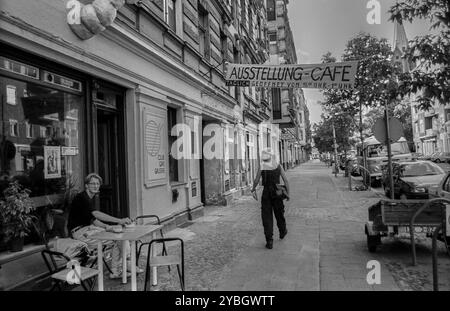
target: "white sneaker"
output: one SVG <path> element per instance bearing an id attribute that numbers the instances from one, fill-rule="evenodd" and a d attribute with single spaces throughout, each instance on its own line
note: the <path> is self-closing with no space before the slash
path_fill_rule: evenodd
<path id="1" fill-rule="evenodd" d="M 141 268 L 138 266 L 136 266 L 136 273 L 139 274 L 144 272 L 145 270 Z M 127 262 L 127 272 L 131 272 L 131 263 L 129 262 Z"/>
<path id="2" fill-rule="evenodd" d="M 118 272 L 114 273 L 110 273 L 109 277 L 111 278 L 109 279 L 121 279 L 122 277 L 122 272 Z M 127 272 L 126 271 L 127 275 L 126 273 L 127 278 L 130 277 L 131 277 L 131 273 Z"/>

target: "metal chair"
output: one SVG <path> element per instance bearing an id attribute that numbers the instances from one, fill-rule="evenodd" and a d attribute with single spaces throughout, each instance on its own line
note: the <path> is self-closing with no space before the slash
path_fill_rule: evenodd
<path id="1" fill-rule="evenodd" d="M 144 242 L 140 240 L 138 241 L 136 241 L 136 265 L 138 265 L 139 257 L 143 246 L 149 244 L 149 242 Z M 145 219 L 152 218 L 156 219 L 156 223 L 159 225 L 161 225 L 160 218 L 156 215 L 144 215 L 136 217 L 135 221 L 137 221 L 140 219 Z M 165 243 L 163 243 L 162 255 L 167 255 L 167 251 Z M 160 234 L 161 238 L 164 238 L 163 231 L 164 230 L 160 229 Z M 138 244 L 140 244 L 138 249 Z M 169 268 L 169 273 L 170 271 L 170 266 Z"/>
<path id="2" fill-rule="evenodd" d="M 66 264 L 73 259 L 60 252 L 51 249 L 48 236 L 51 228 L 44 227 L 40 226 L 39 220 L 35 220 L 32 224 L 36 233 L 37 233 L 46 249 L 40 252 L 48 269 L 50 275 L 54 282 L 54 284 L 50 290 L 54 290 L 57 286 L 58 290 L 62 290 L 61 283 L 65 282 L 67 274 L 73 269 L 66 268 Z M 92 289 L 95 284 L 95 279 L 87 282 L 89 287 L 86 286 L 85 281 L 98 274 L 98 270 L 96 268 L 98 259 L 96 251 L 90 254 L 86 253 L 80 261 L 81 275 L 79 277 L 81 286 L 86 290 Z M 111 274 L 112 271 L 107 263 L 105 258 L 103 258 L 104 265 Z M 85 267 L 89 260 L 94 256 L 94 259 L 89 267 Z M 103 251 L 105 252 L 109 249 L 110 245 L 103 245 Z M 73 238 L 70 233 L 68 237 Z M 58 258 L 60 262 L 58 265 Z"/>
<path id="3" fill-rule="evenodd" d="M 182 292 L 185 290 L 185 284 L 184 261 L 184 241 L 180 238 L 162 238 L 160 239 L 154 239 L 149 242 L 147 257 L 145 276 L 144 291 L 147 291 L 147 285 L 150 279 L 150 271 L 153 267 L 166 266 L 176 265 L 180 282 Z M 180 246 L 180 255 L 171 255 L 151 256 L 152 243 L 163 243 L 171 241 L 178 241 Z M 179 270 L 181 265 L 181 271 Z"/>
<path id="4" fill-rule="evenodd" d="M 78 272 L 74 267 L 68 268 L 67 264 L 71 262 L 70 258 L 62 253 L 53 251 L 47 249 L 40 252 L 48 269 L 51 277 L 53 281 L 52 291 L 57 287 L 61 292 L 62 288 L 62 284 L 67 281 L 67 277 L 71 271 Z M 96 279 L 94 278 L 98 275 L 99 271 L 96 269 L 80 266 L 79 274 L 76 275 L 80 283 L 84 290 L 88 291 L 93 289 Z M 57 261 L 58 259 L 64 261 L 58 265 Z"/>

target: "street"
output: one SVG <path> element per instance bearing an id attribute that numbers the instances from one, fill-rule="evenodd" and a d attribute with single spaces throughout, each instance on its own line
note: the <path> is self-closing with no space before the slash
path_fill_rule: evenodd
<path id="1" fill-rule="evenodd" d="M 347 180 L 342 173 L 335 177 L 324 163 L 314 160 L 287 171 L 291 189 L 291 200 L 286 203 L 286 218 L 289 232 L 283 241 L 278 238 L 278 232 L 274 224 L 274 246 L 272 250 L 266 250 L 259 204 L 249 195 L 243 196 L 230 205 L 222 207 L 205 207 L 205 215 L 166 233 L 165 236 L 179 236 L 185 241 L 186 290 L 281 291 L 325 291 L 344 290 L 367 291 L 432 290 L 431 239 L 420 239 L 417 248 L 418 266 L 412 267 L 411 261 L 410 241 L 384 237 L 376 253 L 368 253 L 363 225 L 367 219 L 367 208 L 383 196 L 373 191 L 348 191 Z M 440 290 L 450 290 L 450 260 L 442 243 L 438 241 L 439 279 Z M 176 270 L 161 267 L 158 271 L 158 285 L 151 290 L 171 291 L 180 289 Z M 380 284 L 369 285 L 366 279 L 370 269 L 365 265 L 373 259 L 380 263 Z M 107 280 L 105 285 L 108 290 L 128 290 L 118 280 Z M 144 273 L 138 276 L 138 291 L 143 289 Z M 145 267 L 145 257 L 141 255 L 140 266 Z M 174 251 L 174 246 L 169 246 L 169 254 Z"/>

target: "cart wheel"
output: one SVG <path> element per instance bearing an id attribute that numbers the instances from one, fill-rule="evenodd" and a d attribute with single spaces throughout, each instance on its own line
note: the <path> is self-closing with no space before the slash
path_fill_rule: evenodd
<path id="1" fill-rule="evenodd" d="M 373 253 L 376 252 L 377 245 L 380 244 L 380 237 L 379 235 L 373 236 L 367 235 L 367 244 L 369 252 Z"/>

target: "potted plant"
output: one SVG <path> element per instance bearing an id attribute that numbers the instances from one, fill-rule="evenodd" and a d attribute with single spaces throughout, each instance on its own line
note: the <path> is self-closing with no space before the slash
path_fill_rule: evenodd
<path id="1" fill-rule="evenodd" d="M 3 236 L 10 246 L 10 251 L 21 251 L 23 247 L 24 238 L 29 234 L 33 224 L 33 220 L 37 218 L 31 214 L 35 209 L 32 201 L 29 197 L 30 191 L 29 189 L 25 189 L 20 185 L 18 181 L 13 181 L 9 183 L 9 185 L 3 192 L 3 197 L 0 201 L 0 218 L 2 225 L 2 230 Z"/>

